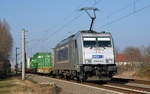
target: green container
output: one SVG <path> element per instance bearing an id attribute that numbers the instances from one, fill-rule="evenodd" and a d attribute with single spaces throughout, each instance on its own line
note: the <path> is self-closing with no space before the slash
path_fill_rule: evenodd
<path id="1" fill-rule="evenodd" d="M 44 72 L 46 69 L 47 71 L 51 69 L 52 66 L 51 61 L 51 53 L 36 53 L 32 58 L 31 56 L 30 63 L 30 68 L 33 69 L 37 69 L 37 71 L 42 72 Z"/>
<path id="2" fill-rule="evenodd" d="M 30 68 L 33 69 L 37 69 L 38 63 L 35 57 L 33 56 L 30 60 Z"/>
<path id="3" fill-rule="evenodd" d="M 51 54 L 49 53 L 38 53 L 36 54 L 37 56 L 38 68 L 42 68 L 49 67 L 47 68 L 51 67 Z"/>

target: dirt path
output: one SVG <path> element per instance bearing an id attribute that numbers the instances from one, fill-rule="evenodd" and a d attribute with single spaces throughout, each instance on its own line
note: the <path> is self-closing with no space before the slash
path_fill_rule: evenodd
<path id="1" fill-rule="evenodd" d="M 12 77 L 4 80 L 0 80 L 0 94 L 57 94 L 57 93 L 54 87 L 50 86 L 42 86 L 40 85 L 27 80 L 23 81 L 22 81 L 20 77 Z"/>

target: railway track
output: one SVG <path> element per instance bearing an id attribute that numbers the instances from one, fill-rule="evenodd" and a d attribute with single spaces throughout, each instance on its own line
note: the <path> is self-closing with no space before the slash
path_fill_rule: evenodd
<path id="1" fill-rule="evenodd" d="M 138 89 L 135 87 L 131 87 L 133 88 L 129 87 L 125 86 L 127 87 L 123 86 L 119 87 L 119 85 L 115 84 L 111 85 L 113 84 L 110 85 L 110 84 L 103 85 L 91 83 L 85 82 L 81 83 L 74 81 L 70 80 L 69 82 L 78 84 L 83 86 L 87 86 L 92 88 L 101 89 L 109 90 L 110 92 L 110 90 L 113 91 L 120 93 L 119 94 L 123 93 L 121 94 L 147 94 L 145 93 L 149 94 L 150 92 L 146 91 L 144 87 L 144 92 L 143 89 L 139 88 Z M 66 80 L 58 79 L 56 80 L 61 80 L 66 82 Z"/>
<path id="2" fill-rule="evenodd" d="M 46 76 L 39 76 L 42 77 L 46 78 L 45 77 L 47 78 L 45 79 L 50 79 L 54 81 L 54 82 L 57 81 L 61 81 L 65 83 L 69 83 L 70 85 L 73 84 L 80 85 L 86 87 L 87 87 L 95 89 L 103 89 L 107 91 L 108 90 L 114 92 L 112 91 L 124 94 L 150 94 L 150 89 L 146 88 L 139 87 L 133 86 L 129 86 L 124 84 L 116 83 L 109 83 L 111 82 L 107 83 L 103 83 L 96 81 L 92 81 L 94 82 L 90 81 L 89 83 L 89 81 L 81 83 L 77 82 L 79 81 L 71 80 L 67 80 L 58 78 L 54 78 Z M 40 77 L 39 80 L 41 79 Z"/>
<path id="3" fill-rule="evenodd" d="M 146 88 L 138 87 L 126 85 L 119 84 L 109 83 L 103 86 L 105 86 L 112 87 L 120 89 L 128 90 L 137 92 L 145 94 L 143 93 L 148 93 L 146 94 L 150 93 L 150 89 Z"/>
<path id="4" fill-rule="evenodd" d="M 123 83 L 132 83 L 139 84 L 150 85 L 150 81 L 138 80 L 134 79 L 130 79 L 118 78 L 114 78 L 110 81 L 112 82 Z"/>
<path id="5" fill-rule="evenodd" d="M 125 84 L 115 83 L 108 82 L 108 83 L 94 82 L 89 82 L 91 83 L 87 82 L 82 83 L 85 84 L 98 87 L 111 90 L 120 92 L 124 93 L 133 94 L 150 94 L 150 89 L 148 88 L 139 87 L 126 85 Z"/>
<path id="6" fill-rule="evenodd" d="M 119 92 L 125 94 L 123 93 L 128 94 L 145 94 L 143 93 L 142 92 L 141 90 L 141 92 L 132 90 L 128 88 L 119 88 L 115 86 L 110 85 L 112 86 L 108 85 L 100 85 L 90 84 L 86 84 L 88 85 L 96 87 L 110 90 Z"/>

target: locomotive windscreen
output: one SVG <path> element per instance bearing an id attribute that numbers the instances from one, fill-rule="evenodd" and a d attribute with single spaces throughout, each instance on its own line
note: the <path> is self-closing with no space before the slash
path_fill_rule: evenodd
<path id="1" fill-rule="evenodd" d="M 111 42 L 110 38 L 98 38 L 98 47 L 111 47 Z"/>
<path id="2" fill-rule="evenodd" d="M 111 47 L 111 39 L 109 37 L 106 37 L 102 38 L 85 38 L 83 39 L 83 43 L 84 47 Z"/>
<path id="3" fill-rule="evenodd" d="M 83 43 L 84 47 L 95 47 L 96 45 L 96 38 L 84 38 L 84 39 Z"/>

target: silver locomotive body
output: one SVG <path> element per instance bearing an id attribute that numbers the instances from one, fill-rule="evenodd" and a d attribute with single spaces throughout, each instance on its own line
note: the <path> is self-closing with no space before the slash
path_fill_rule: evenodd
<path id="1" fill-rule="evenodd" d="M 109 33 L 102 32 L 100 33 L 92 31 L 81 31 L 71 36 L 66 39 L 61 41 L 56 47 L 54 50 L 54 63 L 53 70 L 54 74 L 69 78 L 77 78 L 80 80 L 110 80 L 113 75 L 117 72 L 117 68 L 116 68 L 114 51 L 113 44 L 113 40 L 111 34 Z"/>

